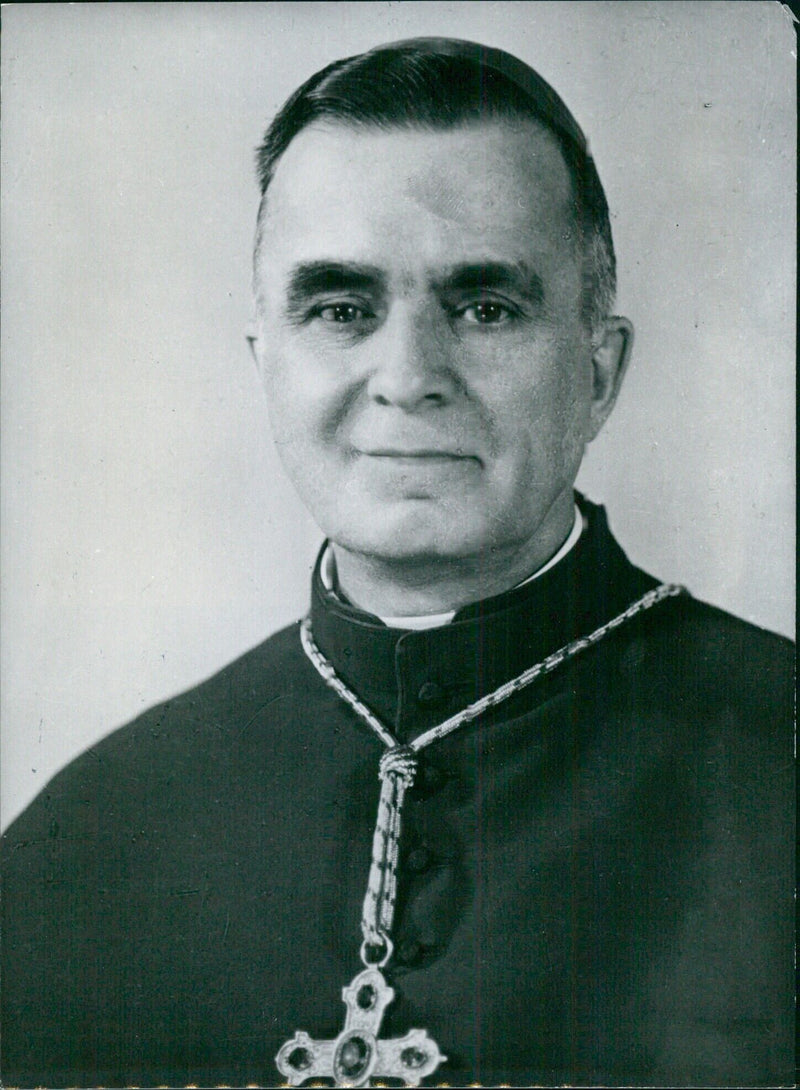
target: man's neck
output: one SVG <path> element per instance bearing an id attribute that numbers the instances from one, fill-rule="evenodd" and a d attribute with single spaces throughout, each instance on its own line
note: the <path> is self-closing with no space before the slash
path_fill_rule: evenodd
<path id="1" fill-rule="evenodd" d="M 500 553 L 494 550 L 474 557 L 444 558 L 416 558 L 412 560 L 387 560 L 354 552 L 332 544 L 338 587 L 352 604 L 379 617 L 420 617 L 427 614 L 442 614 L 459 609 L 474 602 L 503 593 L 531 577 L 558 553 L 574 529 L 575 507 L 571 504 L 569 510 L 559 517 L 532 541 Z"/>

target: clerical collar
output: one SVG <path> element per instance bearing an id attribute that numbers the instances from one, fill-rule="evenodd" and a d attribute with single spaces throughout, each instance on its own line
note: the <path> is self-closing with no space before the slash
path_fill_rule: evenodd
<path id="1" fill-rule="evenodd" d="M 376 615 L 387 627 L 417 631 L 429 629 L 448 624 L 453 620 L 456 610 L 417 616 L 388 616 Z M 573 525 L 567 537 L 561 546 L 547 562 L 512 589 L 517 589 L 535 580 L 546 573 L 567 556 L 579 540 L 584 527 L 584 519 L 579 507 L 575 503 Z M 338 598 L 335 561 L 332 548 L 328 542 L 321 559 L 319 571 L 321 580 L 325 589 Z"/>

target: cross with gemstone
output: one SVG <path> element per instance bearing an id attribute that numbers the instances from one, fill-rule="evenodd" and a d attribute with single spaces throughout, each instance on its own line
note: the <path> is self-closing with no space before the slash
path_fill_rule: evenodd
<path id="1" fill-rule="evenodd" d="M 356 976 L 349 986 L 343 987 L 342 996 L 347 1008 L 344 1030 L 333 1040 L 314 1041 L 305 1031 L 299 1031 L 281 1047 L 276 1057 L 277 1068 L 292 1087 L 299 1086 L 308 1079 L 323 1078 L 333 1079 L 336 1087 L 356 1088 L 368 1086 L 372 1077 L 402 1079 L 406 1086 L 417 1086 L 446 1059 L 425 1030 L 412 1029 L 404 1037 L 380 1040 L 378 1036 L 385 1008 L 392 1002 L 395 993 L 377 968 L 370 966 Z"/>

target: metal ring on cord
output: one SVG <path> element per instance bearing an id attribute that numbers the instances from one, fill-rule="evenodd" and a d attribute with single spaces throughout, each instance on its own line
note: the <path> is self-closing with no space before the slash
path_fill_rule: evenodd
<path id="1" fill-rule="evenodd" d="M 376 968 L 380 969 L 386 966 L 392 956 L 394 948 L 391 938 L 385 933 L 380 931 L 380 938 L 385 948 L 385 954 L 379 961 L 371 961 L 367 956 L 367 948 L 376 946 L 377 944 L 366 939 L 362 942 L 360 950 L 360 957 L 366 968 Z"/>

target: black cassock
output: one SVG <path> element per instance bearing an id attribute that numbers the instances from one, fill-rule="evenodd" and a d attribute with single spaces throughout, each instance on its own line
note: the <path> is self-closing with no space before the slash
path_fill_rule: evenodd
<path id="1" fill-rule="evenodd" d="M 394 958 L 384 972 L 397 994 L 382 1023 L 386 1037 L 424 1027 L 449 1059 L 428 1082 L 500 1084 L 773 1085 L 792 1082 L 792 645 L 686 595 L 661 602 L 483 717 L 426 750 L 404 811 Z M 89 750 L 51 782 L 4 836 L 2 1077 L 6 1086 L 278 1085 L 275 1053 L 298 1028 L 319 1039 L 336 1037 L 343 1025 L 342 988 L 358 973 L 361 917 L 379 789 L 377 767 L 384 746 L 326 686 L 304 655 L 293 624 L 196 688 L 149 711 Z M 614 616 L 657 583 L 629 563 L 609 532 L 603 510 L 580 500 L 589 526 L 567 557 L 533 583 L 459 611 L 452 624 L 419 633 L 391 629 L 333 597 L 314 575 L 312 605 L 314 638 L 345 680 L 404 742 Z"/>

